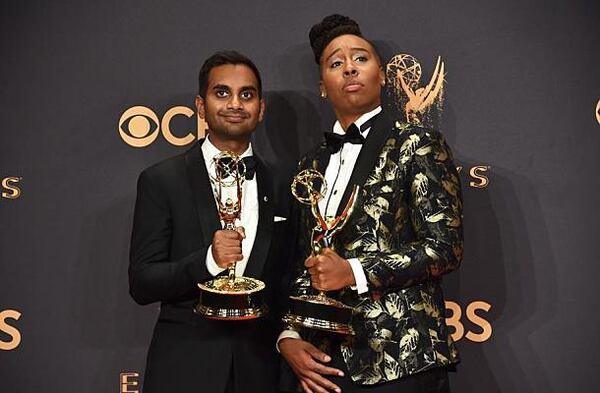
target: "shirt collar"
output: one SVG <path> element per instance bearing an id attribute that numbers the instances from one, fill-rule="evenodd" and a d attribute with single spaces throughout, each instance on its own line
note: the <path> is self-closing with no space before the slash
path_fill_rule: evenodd
<path id="1" fill-rule="evenodd" d="M 382 110 L 381 106 L 380 106 L 362 115 L 353 123 L 360 129 L 361 126 L 376 115 L 380 113 Z M 343 135 L 345 132 L 341 126 L 340 122 L 336 121 L 333 127 L 333 132 L 337 134 Z M 361 133 L 365 138 L 370 130 L 370 128 Z"/>
<path id="2" fill-rule="evenodd" d="M 221 152 L 210 140 L 209 136 L 207 136 L 204 141 L 201 147 L 205 162 L 210 166 L 212 162 L 213 158 Z M 245 152 L 240 156 L 245 157 L 252 156 L 253 152 L 251 142 Z"/>

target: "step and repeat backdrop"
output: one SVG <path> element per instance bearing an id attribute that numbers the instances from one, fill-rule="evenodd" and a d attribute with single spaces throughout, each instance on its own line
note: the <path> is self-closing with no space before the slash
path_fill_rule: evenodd
<path id="1" fill-rule="evenodd" d="M 268 114 L 254 136 L 254 148 L 270 162 L 288 168 L 329 129 L 334 120 L 330 108 L 318 96 L 318 75 L 307 38 L 309 27 L 331 13 L 343 13 L 357 20 L 366 36 L 374 40 L 386 60 L 397 54 L 409 54 L 420 60 L 423 85 L 434 76 L 438 55 L 445 65 L 444 111 L 439 125 L 453 149 L 463 183 L 465 226 L 465 259 L 460 269 L 445 278 L 447 318 L 463 360 L 451 382 L 455 392 L 598 392 L 596 375 L 600 363 L 594 349 L 600 321 L 598 314 L 600 153 L 600 10 L 598 1 L 330 1 L 99 1 L 7 1 L 0 6 L 0 392 L 140 392 L 147 348 L 159 305 L 139 306 L 128 296 L 128 253 L 137 175 L 147 166 L 184 151 L 206 132 L 206 124 L 197 117 L 194 108 L 198 70 L 204 59 L 218 49 L 236 49 L 254 59 L 262 73 Z"/>

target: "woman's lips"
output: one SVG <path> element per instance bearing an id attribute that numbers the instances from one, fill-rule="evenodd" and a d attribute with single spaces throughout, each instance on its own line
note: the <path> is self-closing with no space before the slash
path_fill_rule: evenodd
<path id="1" fill-rule="evenodd" d="M 344 89 L 344 91 L 349 93 L 356 92 L 362 88 L 363 87 L 361 83 L 357 82 L 351 82 L 344 85 L 343 91 Z"/>

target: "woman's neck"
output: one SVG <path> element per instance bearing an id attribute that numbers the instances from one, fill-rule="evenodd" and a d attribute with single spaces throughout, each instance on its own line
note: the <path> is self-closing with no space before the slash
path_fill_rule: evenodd
<path id="1" fill-rule="evenodd" d="M 377 104 L 367 109 L 355 112 L 345 112 L 334 110 L 336 117 L 345 133 L 349 126 L 355 122 L 359 118 L 363 115 L 377 108 L 381 104 L 378 102 Z"/>

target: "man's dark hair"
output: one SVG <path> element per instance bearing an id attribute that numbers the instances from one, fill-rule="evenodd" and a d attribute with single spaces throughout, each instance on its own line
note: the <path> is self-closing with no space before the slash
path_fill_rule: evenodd
<path id="1" fill-rule="evenodd" d="M 217 51 L 204 62 L 199 72 L 198 80 L 199 82 L 199 94 L 202 98 L 206 98 L 209 74 L 212 69 L 219 66 L 228 64 L 237 65 L 242 64 L 248 66 L 254 73 L 258 83 L 258 92 L 259 98 L 262 98 L 262 81 L 257 67 L 249 58 L 238 52 L 233 50 L 225 50 L 221 51 Z"/>

